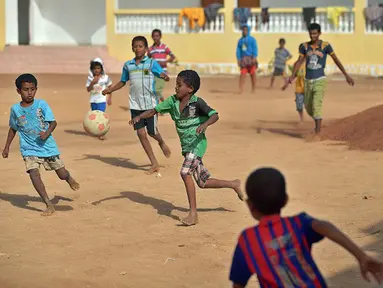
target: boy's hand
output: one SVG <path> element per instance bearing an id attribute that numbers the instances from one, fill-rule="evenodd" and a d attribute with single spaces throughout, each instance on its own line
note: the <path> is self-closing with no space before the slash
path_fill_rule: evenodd
<path id="1" fill-rule="evenodd" d="M 45 141 L 49 136 L 49 134 L 45 131 L 46 132 L 41 132 L 39 133 L 41 140 Z"/>
<path id="2" fill-rule="evenodd" d="M 160 78 L 164 79 L 167 83 L 170 79 L 170 78 L 167 74 L 163 73 L 161 73 L 160 76 Z"/>
<path id="3" fill-rule="evenodd" d="M 354 84 L 355 84 L 353 79 L 347 74 L 346 77 L 346 81 L 347 81 L 349 85 L 354 86 Z"/>
<path id="4" fill-rule="evenodd" d="M 205 132 L 208 126 L 204 123 L 205 124 L 201 124 L 196 130 L 197 134 L 200 134 Z"/>
<path id="5" fill-rule="evenodd" d="M 100 78 L 99 74 L 98 76 L 94 76 L 94 79 L 92 80 L 92 84 L 96 84 L 99 80 Z"/>
<path id="6" fill-rule="evenodd" d="M 290 76 L 288 79 L 287 83 L 290 84 L 292 84 L 295 78 L 296 77 Z"/>
<path id="7" fill-rule="evenodd" d="M 282 89 L 283 91 L 287 89 L 287 87 L 291 84 L 287 81 L 283 86 Z"/>
<path id="8" fill-rule="evenodd" d="M 8 158 L 9 152 L 9 147 L 5 147 L 2 153 L 2 157 L 4 158 Z"/>
<path id="9" fill-rule="evenodd" d="M 365 257 L 360 260 L 359 261 L 359 262 L 361 273 L 363 277 L 366 281 L 370 282 L 370 279 L 368 274 L 372 274 L 373 276 L 379 284 L 383 282 L 383 263 L 382 263 L 371 257 L 367 255 Z"/>
<path id="10" fill-rule="evenodd" d="M 108 106 L 112 105 L 112 101 L 111 97 L 107 97 L 107 104 Z"/>
<path id="11" fill-rule="evenodd" d="M 137 116 L 135 117 L 129 121 L 129 125 L 132 125 L 130 126 L 137 124 L 140 120 L 141 122 L 141 120 L 140 116 Z"/>
<path id="12" fill-rule="evenodd" d="M 110 88 L 107 88 L 103 90 L 102 93 L 103 95 L 110 94 L 111 93 Z"/>

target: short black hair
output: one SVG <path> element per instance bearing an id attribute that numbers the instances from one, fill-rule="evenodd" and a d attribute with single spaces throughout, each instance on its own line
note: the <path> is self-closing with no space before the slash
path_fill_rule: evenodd
<path id="1" fill-rule="evenodd" d="M 143 36 L 137 36 L 133 38 L 132 43 L 132 45 L 133 47 L 134 43 L 139 41 L 143 42 L 145 47 L 147 48 L 148 47 L 148 43 L 147 39 Z"/>
<path id="2" fill-rule="evenodd" d="M 286 40 L 284 38 L 280 38 L 279 41 L 280 45 L 282 43 L 286 43 Z"/>
<path id="3" fill-rule="evenodd" d="M 15 80 L 15 84 L 18 90 L 22 88 L 22 83 L 33 83 L 36 88 L 38 83 L 36 77 L 34 75 L 27 73 L 26 74 L 22 74 L 16 78 L 18 79 Z"/>
<path id="4" fill-rule="evenodd" d="M 309 31 L 317 30 L 320 34 L 321 32 L 321 28 L 320 24 L 316 23 L 311 23 L 308 28 L 308 32 Z"/>
<path id="5" fill-rule="evenodd" d="M 155 29 L 153 30 L 151 35 L 152 35 L 153 37 L 154 33 L 159 33 L 161 37 L 162 35 L 162 31 L 159 29 Z"/>
<path id="6" fill-rule="evenodd" d="M 182 78 L 186 85 L 190 87 L 193 87 L 193 94 L 194 94 L 199 90 L 200 86 L 200 78 L 197 72 L 193 70 L 184 70 L 180 72 L 177 77 L 178 77 Z"/>
<path id="7" fill-rule="evenodd" d="M 246 191 L 249 201 L 253 204 L 254 208 L 264 215 L 278 214 L 286 203 L 287 201 L 287 197 L 285 179 L 281 172 L 276 169 L 267 167 L 265 168 L 261 168 L 256 170 L 251 173 L 246 182 Z"/>
<path id="8" fill-rule="evenodd" d="M 91 61 L 90 64 L 90 69 L 92 70 L 97 67 L 99 66 L 99 68 L 100 66 L 103 73 L 103 65 L 99 62 L 95 61 Z"/>

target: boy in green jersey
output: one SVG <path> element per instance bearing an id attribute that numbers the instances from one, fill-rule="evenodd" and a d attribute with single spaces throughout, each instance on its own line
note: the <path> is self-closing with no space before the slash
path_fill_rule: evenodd
<path id="1" fill-rule="evenodd" d="M 227 181 L 210 178 L 210 174 L 203 164 L 202 159 L 207 147 L 207 140 L 205 134 L 206 129 L 213 124 L 219 119 L 217 111 L 208 106 L 206 102 L 201 98 L 195 95 L 200 86 L 200 78 L 196 71 L 190 70 L 184 70 L 178 74 L 176 82 L 176 94 L 167 98 L 165 101 L 157 105 L 155 109 L 149 110 L 134 118 L 129 123 L 133 125 L 141 120 L 152 117 L 158 113 L 164 114 L 169 113 L 173 121 L 175 121 L 176 129 L 180 139 L 182 150 L 182 154 L 185 158 L 184 162 L 181 169 L 181 176 L 185 185 L 189 202 L 190 210 L 189 215 L 180 221 L 185 225 L 190 226 L 198 223 L 195 186 L 192 178 L 193 176 L 199 188 L 232 188 L 243 202 L 244 196 L 241 190 L 240 185 L 240 180 Z"/>

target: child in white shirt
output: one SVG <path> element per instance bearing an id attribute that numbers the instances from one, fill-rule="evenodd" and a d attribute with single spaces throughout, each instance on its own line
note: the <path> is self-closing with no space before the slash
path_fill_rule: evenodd
<path id="1" fill-rule="evenodd" d="M 90 62 L 90 66 L 88 78 L 86 84 L 86 88 L 89 93 L 90 91 L 90 98 L 91 110 L 97 110 L 105 112 L 106 108 L 106 104 L 111 105 L 112 101 L 112 94 L 103 95 L 102 92 L 105 89 L 112 86 L 112 82 L 109 76 L 105 72 L 102 59 L 100 58 L 96 58 Z M 106 140 L 105 136 L 100 136 L 99 139 L 102 140 Z"/>
<path id="2" fill-rule="evenodd" d="M 104 95 L 103 96 L 102 91 L 111 86 L 112 82 L 109 76 L 105 72 L 102 59 L 96 58 L 90 62 L 90 66 L 89 75 L 86 84 L 87 91 L 90 92 L 90 98 L 91 110 L 99 110 L 105 112 L 106 108 L 106 104 L 111 105 L 112 94 Z"/>

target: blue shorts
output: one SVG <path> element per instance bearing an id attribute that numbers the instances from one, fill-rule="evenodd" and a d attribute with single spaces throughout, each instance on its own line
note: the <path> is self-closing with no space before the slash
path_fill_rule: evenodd
<path id="1" fill-rule="evenodd" d="M 105 112 L 106 108 L 106 102 L 102 102 L 104 103 L 91 103 L 91 108 L 92 112 L 94 110 L 98 110 L 104 112 Z"/>

